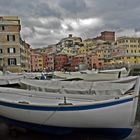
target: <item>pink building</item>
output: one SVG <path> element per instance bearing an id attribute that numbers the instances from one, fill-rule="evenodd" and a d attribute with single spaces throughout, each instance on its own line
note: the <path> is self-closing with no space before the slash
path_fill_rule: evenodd
<path id="1" fill-rule="evenodd" d="M 45 71 L 49 71 L 48 59 L 48 55 L 45 53 L 42 54 L 43 58 L 43 66 Z"/>
<path id="2" fill-rule="evenodd" d="M 32 48 L 31 51 L 31 71 L 35 72 L 36 71 L 42 71 L 43 69 L 43 60 L 42 62 L 43 58 L 42 55 L 38 53 L 36 53 Z"/>
<path id="3" fill-rule="evenodd" d="M 100 69 L 102 65 L 102 64 L 98 57 L 95 53 L 91 53 L 93 54 L 89 54 L 87 57 L 87 61 L 89 68 L 90 69 L 94 69 L 92 68 L 96 69 Z"/>

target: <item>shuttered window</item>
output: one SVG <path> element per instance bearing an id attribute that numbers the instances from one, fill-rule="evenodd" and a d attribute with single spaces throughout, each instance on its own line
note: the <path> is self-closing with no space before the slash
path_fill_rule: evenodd
<path id="1" fill-rule="evenodd" d="M 4 31 L 5 29 L 5 27 L 4 26 L 0 26 L 0 31 Z"/>
<path id="2" fill-rule="evenodd" d="M 8 48 L 8 53 L 16 53 L 16 49 L 14 48 Z"/>
<path id="3" fill-rule="evenodd" d="M 8 65 L 16 65 L 16 58 L 8 58 Z"/>
<path id="4" fill-rule="evenodd" d="M 15 41 L 15 35 L 7 35 L 7 41 Z"/>

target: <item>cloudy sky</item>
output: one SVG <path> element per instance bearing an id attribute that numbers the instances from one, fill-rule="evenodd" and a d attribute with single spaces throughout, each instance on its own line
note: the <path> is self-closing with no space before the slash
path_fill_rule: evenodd
<path id="1" fill-rule="evenodd" d="M 0 0 L 0 12 L 1 16 L 7 16 L 11 15 L 14 16 L 18 16 L 21 21 L 21 33 L 22 39 L 26 40 L 30 44 L 32 48 L 45 47 L 50 44 L 54 44 L 61 40 L 62 38 L 67 37 L 71 32 L 75 36 L 79 36 L 83 39 L 89 38 L 93 38 L 100 34 L 100 32 L 107 30 L 116 32 L 116 36 L 135 36 L 140 37 L 140 0 L 23 0 Z"/>

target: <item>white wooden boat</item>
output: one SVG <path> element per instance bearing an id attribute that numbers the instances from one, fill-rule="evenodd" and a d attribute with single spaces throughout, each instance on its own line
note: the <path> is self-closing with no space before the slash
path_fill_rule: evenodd
<path id="1" fill-rule="evenodd" d="M 89 94 L 89 92 L 92 87 L 92 89 L 101 90 L 99 89 L 106 90 L 115 90 L 113 89 L 122 90 L 127 90 L 127 87 L 128 89 L 130 85 L 126 84 L 116 84 L 117 81 L 121 82 L 122 81 L 128 81 L 133 78 L 130 76 L 128 77 L 121 78 L 113 81 L 82 81 L 69 81 L 51 80 L 40 80 L 22 79 L 20 80 L 20 84 L 21 88 L 31 90 L 40 91 L 49 92 L 58 93 L 62 92 L 62 88 L 63 89 L 63 93 L 72 93 L 77 94 L 79 90 L 80 95 L 81 94 Z"/>
<path id="2" fill-rule="evenodd" d="M 43 80 L 48 79 L 52 79 L 53 77 L 53 73 L 51 72 L 23 72 L 24 77 L 28 79 L 39 79 L 37 80 L 41 79 Z M 43 77 L 44 78 L 42 78 L 42 77 Z"/>
<path id="3" fill-rule="evenodd" d="M 105 70 L 95 71 L 97 72 L 93 71 L 94 72 L 90 71 L 91 72 L 87 71 L 89 72 L 84 71 L 72 72 L 67 72 L 55 71 L 54 74 L 57 78 L 58 77 L 65 79 L 74 79 L 78 78 L 83 80 L 92 81 L 101 81 L 112 80 L 117 79 L 121 77 L 125 77 L 128 76 L 129 72 L 128 70 L 127 72 L 125 68 L 122 68 L 120 69 Z"/>
<path id="4" fill-rule="evenodd" d="M 14 85 L 19 84 L 20 80 L 24 78 L 24 76 L 22 75 L 18 75 L 14 74 L 16 75 L 1 75 L 0 78 L 0 86 L 9 86 L 10 84 L 10 86 Z"/>
<path id="5" fill-rule="evenodd" d="M 32 91 L 20 89 L 7 88 L 1 87 L 0 90 L 0 115 L 3 119 L 9 123 L 36 130 L 40 131 L 46 131 L 50 133 L 61 134 L 80 129 L 81 130 L 85 129 L 92 130 L 97 130 L 107 132 L 112 132 L 109 134 L 115 134 L 123 136 L 128 136 L 132 130 L 134 123 L 136 114 L 138 99 L 140 79 L 139 77 L 132 77 L 128 79 L 109 82 L 99 82 L 98 84 L 98 88 L 94 88 L 97 86 L 90 87 L 90 88 L 87 94 L 82 95 L 78 89 L 73 90 L 69 89 L 69 94 L 63 92 L 63 87 L 61 90 L 59 95 L 58 93 L 46 92 Z M 114 88 L 119 86 L 121 87 L 120 89 Z M 110 87 L 112 83 L 113 87 Z M 74 91 L 77 94 L 73 94 Z"/>
<path id="6" fill-rule="evenodd" d="M 125 67 L 123 67 L 119 69 L 111 69 L 105 70 L 101 70 L 98 72 L 105 73 L 114 73 L 118 72 L 127 73 L 127 71 Z"/>

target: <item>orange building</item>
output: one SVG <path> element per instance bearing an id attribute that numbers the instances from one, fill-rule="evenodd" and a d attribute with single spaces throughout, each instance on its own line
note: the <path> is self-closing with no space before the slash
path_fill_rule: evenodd
<path id="1" fill-rule="evenodd" d="M 102 65 L 102 63 L 99 58 L 97 54 L 95 53 L 90 53 L 92 54 L 88 54 L 87 57 L 87 62 L 89 69 L 94 69 L 92 68 L 96 69 L 100 69 Z"/>

